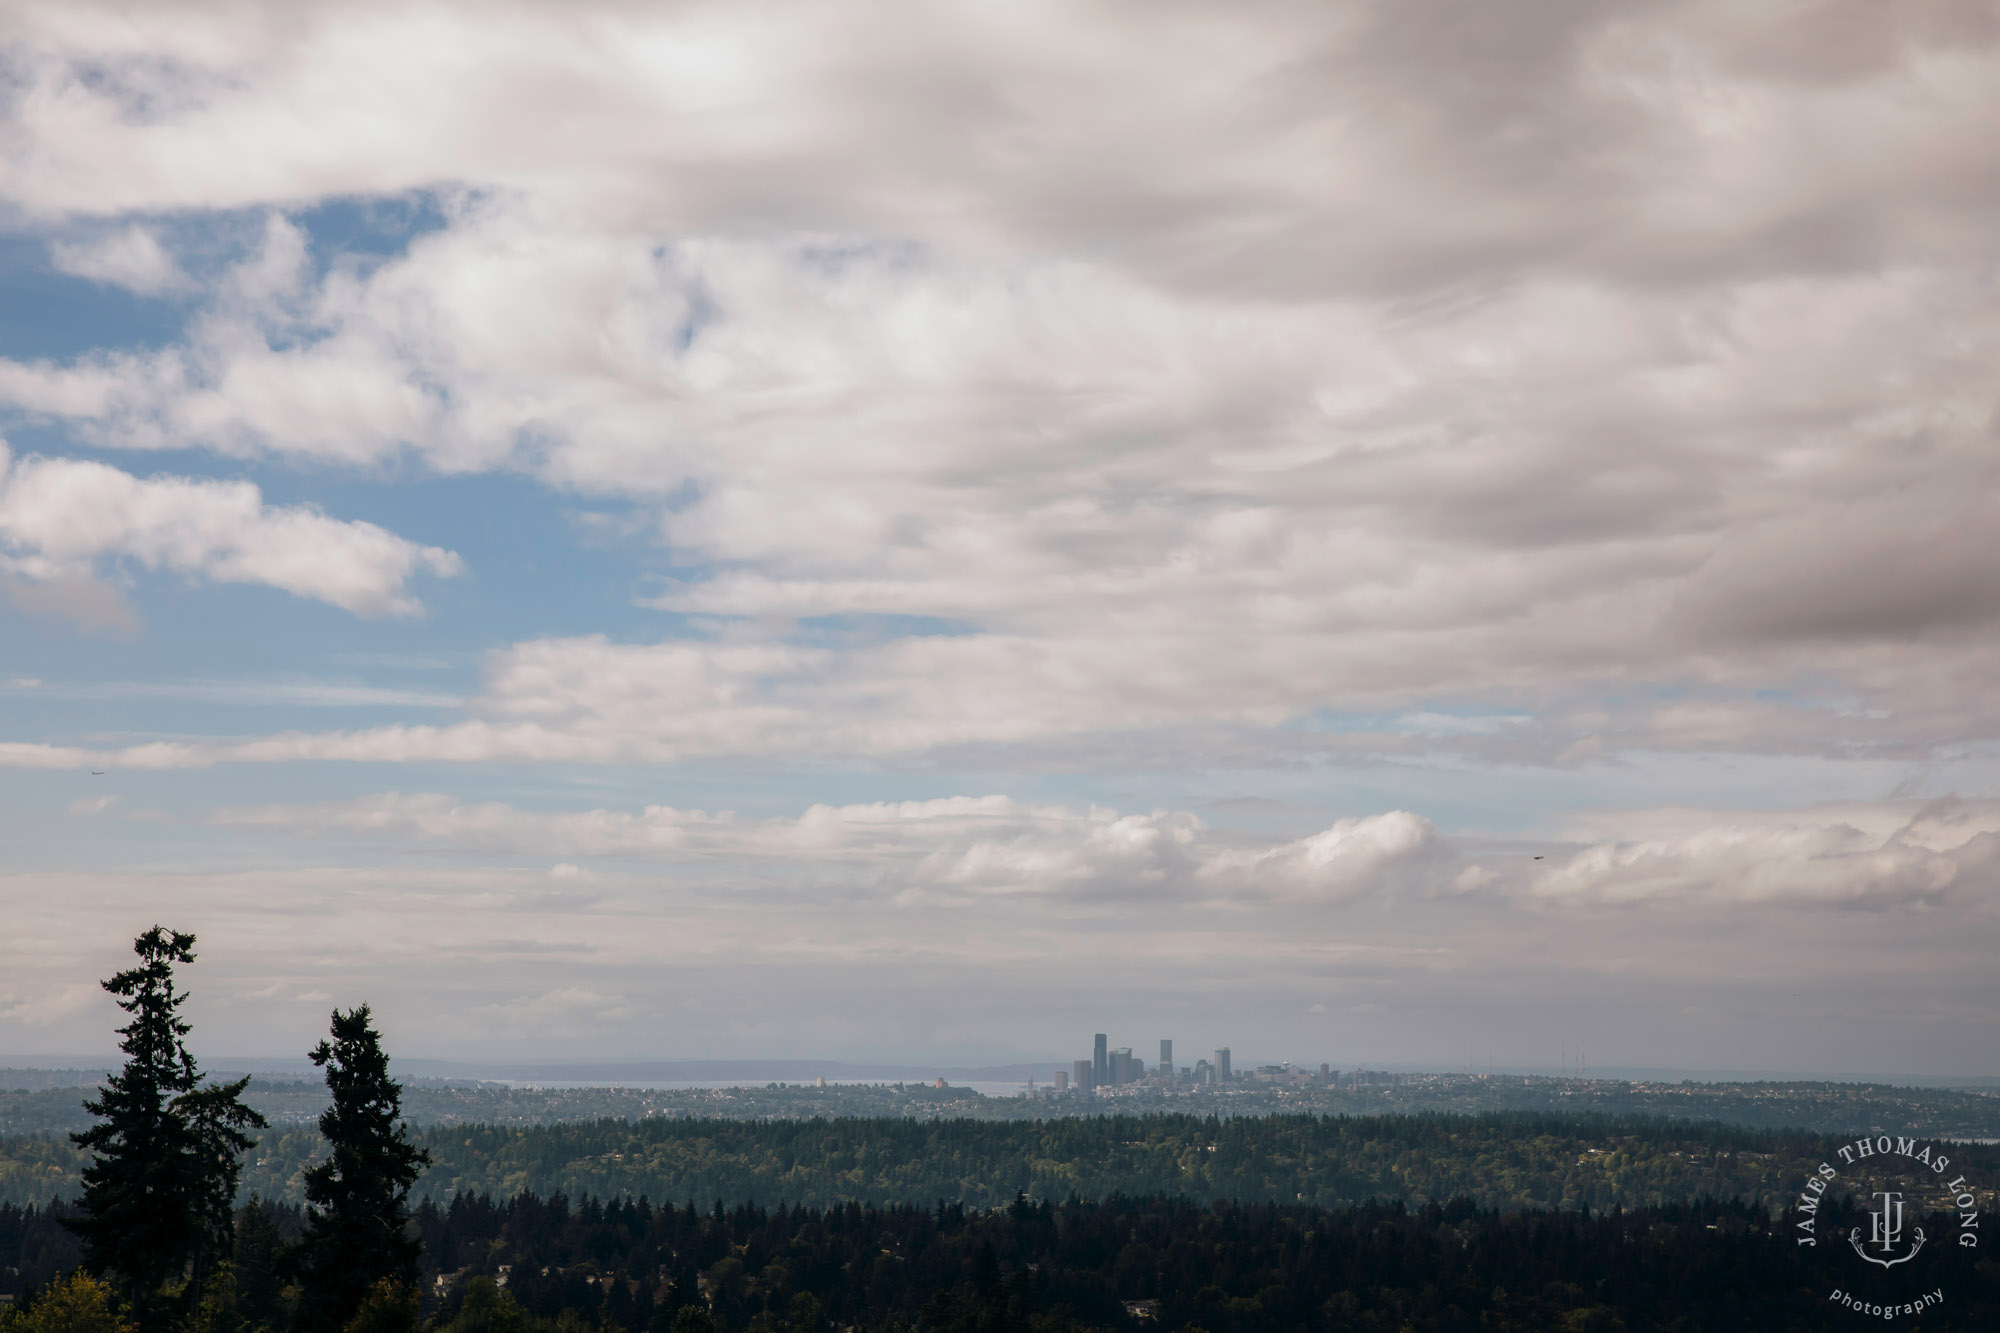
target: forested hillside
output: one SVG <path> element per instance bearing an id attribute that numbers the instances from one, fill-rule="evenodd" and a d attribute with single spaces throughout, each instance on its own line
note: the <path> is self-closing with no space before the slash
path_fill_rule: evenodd
<path id="1" fill-rule="evenodd" d="M 418 1209 L 427 1310 L 438 1333 L 683 1333 L 920 1329 L 920 1333 L 1057 1333 L 1149 1327 L 1228 1333 L 1454 1333 L 1807 1331 L 1856 1327 L 1856 1314 L 1827 1300 L 1830 1279 L 1866 1298 L 1870 1277 L 1791 1243 L 1788 1221 L 1747 1206 L 1707 1200 L 1608 1214 L 1493 1213 L 1463 1201 L 1414 1209 L 1388 1204 L 1349 1209 L 1117 1199 L 1100 1204 L 1025 1202 L 980 1212 L 958 1206 L 824 1209 L 605 1204 L 523 1196 L 504 1202 L 478 1196 Z M 279 1207 L 239 1215 L 231 1304 L 211 1311 L 245 1333 L 284 1328 L 290 1314 L 273 1273 L 279 1238 L 298 1229 L 297 1211 Z M 1899 1287 L 1946 1290 L 1947 1300 L 1913 1324 L 1929 1333 L 2000 1328 L 2000 1289 L 1992 1262 L 1944 1249 L 1918 1256 Z M 34 1291 L 54 1277 L 67 1236 L 45 1211 L 0 1208 L 0 1290 Z M 1954 1221 L 1922 1219 L 1940 1233 Z"/>
<path id="2" fill-rule="evenodd" d="M 1245 1083 L 1218 1089 L 1124 1088 L 1103 1096 L 982 1096 L 972 1088 L 911 1083 L 674 1088 L 584 1087 L 518 1087 L 489 1082 L 414 1079 L 404 1086 L 405 1116 L 415 1125 L 470 1123 L 524 1125 L 666 1116 L 755 1119 L 816 1117 L 1017 1120 L 1086 1116 L 1177 1113 L 1229 1117 L 1277 1114 L 1363 1115 L 1513 1111 L 1571 1114 L 1640 1115 L 1715 1121 L 1759 1128 L 1795 1128 L 1829 1133 L 1900 1132 L 1951 1138 L 2000 1138 L 2000 1096 L 1988 1091 L 1817 1081 L 1698 1083 L 1428 1073 L 1381 1076 L 1382 1081 L 1332 1087 Z M 85 1128 L 86 1071 L 0 1070 L 0 1135 Z M 245 1101 L 277 1125 L 310 1125 L 326 1105 L 321 1081 L 258 1077 L 246 1089 Z"/>
<path id="3" fill-rule="evenodd" d="M 1628 1208 L 1707 1195 L 1764 1203 L 1785 1199 L 1828 1150 L 1823 1136 L 1643 1118 L 1514 1115 L 1212 1118 L 1168 1115 L 1017 1122 L 866 1120 L 645 1120 L 514 1128 L 478 1126 L 432 1127 L 414 1135 L 435 1161 L 417 1185 L 418 1197 L 534 1194 L 811 1205 L 953 1201 L 980 1208 L 1006 1203 L 1022 1191 L 1037 1199 L 1099 1199 L 1121 1194 L 1347 1206 L 1373 1199 L 1418 1201 L 1465 1197 L 1486 1208 Z M 64 1139 L 43 1136 L 0 1139 L 0 1201 L 33 1202 L 72 1196 L 81 1160 Z M 299 1171 L 321 1147 L 316 1131 L 295 1128 L 267 1131 L 247 1159 L 242 1188 L 271 1199 L 297 1199 Z M 1968 1146 L 1958 1154 L 1966 1167 L 2000 1177 L 2000 1147 Z"/>

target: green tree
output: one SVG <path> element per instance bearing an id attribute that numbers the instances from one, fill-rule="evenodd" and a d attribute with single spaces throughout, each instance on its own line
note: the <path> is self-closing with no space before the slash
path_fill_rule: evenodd
<path id="1" fill-rule="evenodd" d="M 419 1299 L 415 1288 L 384 1278 L 373 1285 L 353 1317 L 345 1327 L 344 1333 L 416 1333 L 421 1323 Z"/>
<path id="2" fill-rule="evenodd" d="M 244 1130 L 268 1128 L 268 1121 L 240 1100 L 249 1080 L 248 1075 L 230 1084 L 205 1087 L 177 1098 L 176 1107 L 187 1123 L 195 1157 L 195 1224 L 198 1234 L 190 1296 L 199 1302 L 213 1264 L 226 1261 L 235 1242 L 235 1200 L 240 1182 L 243 1154 L 256 1143 Z"/>
<path id="3" fill-rule="evenodd" d="M 332 1014 L 330 1042 L 322 1041 L 309 1055 L 324 1071 L 332 1102 L 318 1124 L 331 1152 L 326 1160 L 302 1173 L 307 1210 L 305 1231 L 292 1262 L 300 1280 L 299 1323 L 309 1333 L 335 1333 L 353 1320 L 378 1282 L 415 1289 L 421 1245 L 409 1223 L 408 1194 L 430 1157 L 410 1144 L 401 1115 L 401 1088 L 388 1075 L 388 1060 L 366 1007 Z"/>
<path id="4" fill-rule="evenodd" d="M 500 1289 L 491 1278 L 481 1276 L 468 1279 L 458 1313 L 440 1329 L 440 1333 L 529 1333 L 535 1322 L 510 1294 Z"/>
<path id="5" fill-rule="evenodd" d="M 254 1194 L 237 1215 L 232 1265 L 240 1312 L 248 1325 L 269 1329 L 282 1328 L 290 1321 L 283 1304 L 283 1286 L 279 1271 L 285 1243 L 270 1206 Z"/>
<path id="6" fill-rule="evenodd" d="M 202 1087 L 202 1074 L 184 1042 L 191 1026 L 179 1015 L 187 996 L 174 987 L 174 965 L 193 962 L 195 936 L 155 926 L 133 942 L 141 964 L 102 983 L 132 1019 L 119 1030 L 126 1063 L 85 1106 L 100 1122 L 70 1137 L 94 1156 L 82 1172 L 81 1217 L 68 1223 L 83 1242 L 86 1265 L 116 1278 L 142 1329 L 155 1324 L 163 1287 L 191 1275 L 189 1301 L 198 1303 L 205 1264 L 227 1241 L 241 1154 L 253 1142 L 242 1130 L 267 1127 L 263 1117 L 240 1102 L 248 1078 L 226 1085 Z"/>
<path id="7" fill-rule="evenodd" d="M 182 1333 L 245 1333 L 246 1322 L 242 1315 L 239 1287 L 235 1270 L 229 1262 L 223 1261 L 210 1272 L 200 1300 L 189 1318 L 182 1326 Z"/>
<path id="8" fill-rule="evenodd" d="M 78 1269 L 41 1294 L 25 1313 L 0 1312 L 0 1329 L 7 1333 L 133 1333 L 131 1325 L 122 1318 L 116 1309 L 111 1288 L 82 1269 Z"/>

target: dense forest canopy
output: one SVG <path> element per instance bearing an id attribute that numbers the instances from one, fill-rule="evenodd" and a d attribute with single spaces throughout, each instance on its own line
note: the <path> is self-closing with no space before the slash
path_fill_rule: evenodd
<path id="1" fill-rule="evenodd" d="M 1826 1299 L 1834 1270 L 1790 1242 L 1787 1221 L 1741 1204 L 1707 1200 L 1612 1212 L 1496 1213 L 1463 1200 L 1413 1209 L 1381 1204 L 1345 1209 L 1115 1198 L 1101 1203 L 1020 1201 L 981 1211 L 955 1205 L 805 1208 L 579 1201 L 523 1195 L 504 1202 L 476 1195 L 418 1208 L 428 1309 L 441 1333 L 556 1333 L 593 1328 L 641 1333 L 915 1328 L 926 1333 L 1161 1328 L 1230 1333 L 1294 1329 L 1325 1333 L 1526 1333 L 1550 1329 L 1675 1333 L 1749 1329 L 1787 1331 L 1852 1328 L 1856 1315 Z M 1904 1276 L 1948 1291 L 1947 1301 L 1912 1325 L 1929 1333 L 2000 1328 L 2000 1286 L 1990 1258 L 1959 1264 L 1950 1252 L 1924 1258 Z M 297 1209 L 259 1205 L 240 1216 L 238 1265 L 245 1333 L 283 1317 L 282 1299 L 268 1279 L 271 1239 L 299 1229 Z M 0 1272 L 47 1282 L 62 1234 L 45 1210 L 0 1207 Z"/>
<path id="2" fill-rule="evenodd" d="M 765 1121 L 656 1119 L 512 1128 L 489 1126 L 430 1127 L 412 1138 L 434 1161 L 418 1180 L 414 1196 L 443 1200 L 472 1194 L 723 1199 L 731 1204 L 962 1203 L 972 1208 L 1005 1204 L 1021 1191 L 1036 1199 L 1130 1195 L 1347 1206 L 1374 1200 L 1428 1201 L 1464 1197 L 1485 1208 L 1630 1208 L 1710 1196 L 1769 1206 L 1783 1202 L 1829 1150 L 1828 1136 L 1636 1117 L 1495 1114 L 1482 1116 L 1268 1117 L 1227 1119 L 1173 1115 L 1010 1122 L 811 1119 Z M 28 1203 L 72 1196 L 79 1158 L 69 1144 L 43 1135 L 0 1139 L 0 1200 Z M 322 1150 L 317 1132 L 295 1128 L 267 1131 L 246 1157 L 242 1189 L 275 1200 L 298 1200 L 300 1171 Z M 2000 1178 L 2000 1146 L 1966 1145 L 1959 1154 L 1967 1169 Z"/>

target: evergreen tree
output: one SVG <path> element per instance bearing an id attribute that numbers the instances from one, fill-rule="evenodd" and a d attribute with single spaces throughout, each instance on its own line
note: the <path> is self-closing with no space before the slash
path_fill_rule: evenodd
<path id="1" fill-rule="evenodd" d="M 322 1041 L 309 1055 L 325 1071 L 332 1102 L 318 1124 L 331 1152 L 327 1160 L 303 1172 L 307 1214 L 305 1231 L 292 1262 L 300 1279 L 299 1326 L 309 1333 L 335 1333 L 346 1326 L 381 1282 L 415 1289 L 421 1243 L 409 1221 L 408 1194 L 430 1157 L 410 1144 L 400 1110 L 400 1086 L 388 1077 L 388 1059 L 371 1024 L 367 1005 L 354 1010 L 332 1013 L 331 1042 Z"/>
<path id="2" fill-rule="evenodd" d="M 245 1321 L 254 1328 L 280 1329 L 289 1321 L 282 1304 L 282 1281 L 278 1270 L 285 1242 L 271 1206 L 254 1194 L 238 1213 L 232 1258 L 240 1311 Z"/>
<path id="3" fill-rule="evenodd" d="M 223 1086 L 201 1087 L 201 1073 L 184 1040 L 191 1028 L 178 1012 L 188 996 L 174 988 L 174 965 L 193 962 L 195 936 L 155 926 L 133 942 L 141 964 L 102 983 L 133 1020 L 119 1030 L 126 1063 L 85 1106 L 100 1122 L 71 1138 L 95 1156 L 83 1172 L 82 1216 L 68 1223 L 83 1241 L 86 1265 L 116 1278 L 142 1330 L 155 1324 L 163 1287 L 192 1273 L 190 1300 L 197 1300 L 205 1263 L 226 1239 L 241 1154 L 252 1142 L 242 1130 L 265 1127 L 265 1120 L 239 1100 L 248 1078 Z"/>
<path id="4" fill-rule="evenodd" d="M 248 1075 L 232 1083 L 206 1087 L 183 1095 L 175 1102 L 188 1127 L 195 1159 L 195 1224 L 198 1230 L 190 1296 L 199 1302 L 212 1265 L 227 1258 L 234 1245 L 235 1201 L 241 1176 L 241 1157 L 255 1142 L 244 1130 L 269 1127 L 267 1121 L 240 1100 L 250 1080 Z"/>

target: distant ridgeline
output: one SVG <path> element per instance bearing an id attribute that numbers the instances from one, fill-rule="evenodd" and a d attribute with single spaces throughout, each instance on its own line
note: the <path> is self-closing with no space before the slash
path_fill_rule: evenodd
<path id="1" fill-rule="evenodd" d="M 1831 1148 L 1827 1136 L 1638 1117 L 1496 1114 L 1483 1116 L 1267 1117 L 1124 1116 L 1007 1122 L 876 1119 L 695 1120 L 672 1118 L 527 1127 L 433 1126 L 414 1136 L 436 1161 L 416 1187 L 419 1198 L 536 1195 L 824 1206 L 848 1201 L 999 1206 L 1024 1193 L 1035 1200 L 1104 1199 L 1119 1195 L 1350 1206 L 1370 1200 L 1424 1201 L 1463 1198 L 1488 1209 L 1638 1207 L 1714 1196 L 1768 1208 L 1785 1204 Z M 27 1203 L 74 1196 L 81 1161 L 64 1136 L 0 1138 L 0 1201 Z M 300 1170 L 322 1146 L 315 1130 L 293 1127 L 267 1131 L 245 1162 L 243 1193 L 297 1201 Z M 2000 1146 L 1967 1144 L 1956 1154 L 1963 1169 L 2000 1178 Z"/>
<path id="2" fill-rule="evenodd" d="M 923 1084 L 785 1085 L 716 1088 L 520 1087 L 468 1081 L 412 1080 L 404 1086 L 404 1112 L 413 1125 L 472 1123 L 510 1126 L 671 1116 L 755 1119 L 811 1117 L 1013 1120 L 1128 1114 L 1177 1113 L 1231 1117 L 1277 1114 L 1366 1115 L 1430 1112 L 1469 1114 L 1506 1111 L 1660 1116 L 1766 1128 L 1793 1128 L 1836 1134 L 1895 1131 L 1958 1139 L 2000 1139 L 2000 1094 L 1962 1090 L 1829 1082 L 1669 1083 L 1432 1073 L 1381 1076 L 1379 1082 L 1330 1088 L 1247 1083 L 1216 1090 L 1168 1092 L 1139 1086 L 1100 1096 L 983 1097 L 969 1088 Z M 81 1106 L 91 1071 L 0 1070 L 0 1135 L 82 1129 L 90 1121 Z M 254 1079 L 244 1099 L 277 1126 L 312 1125 L 327 1103 L 320 1080 Z"/>

